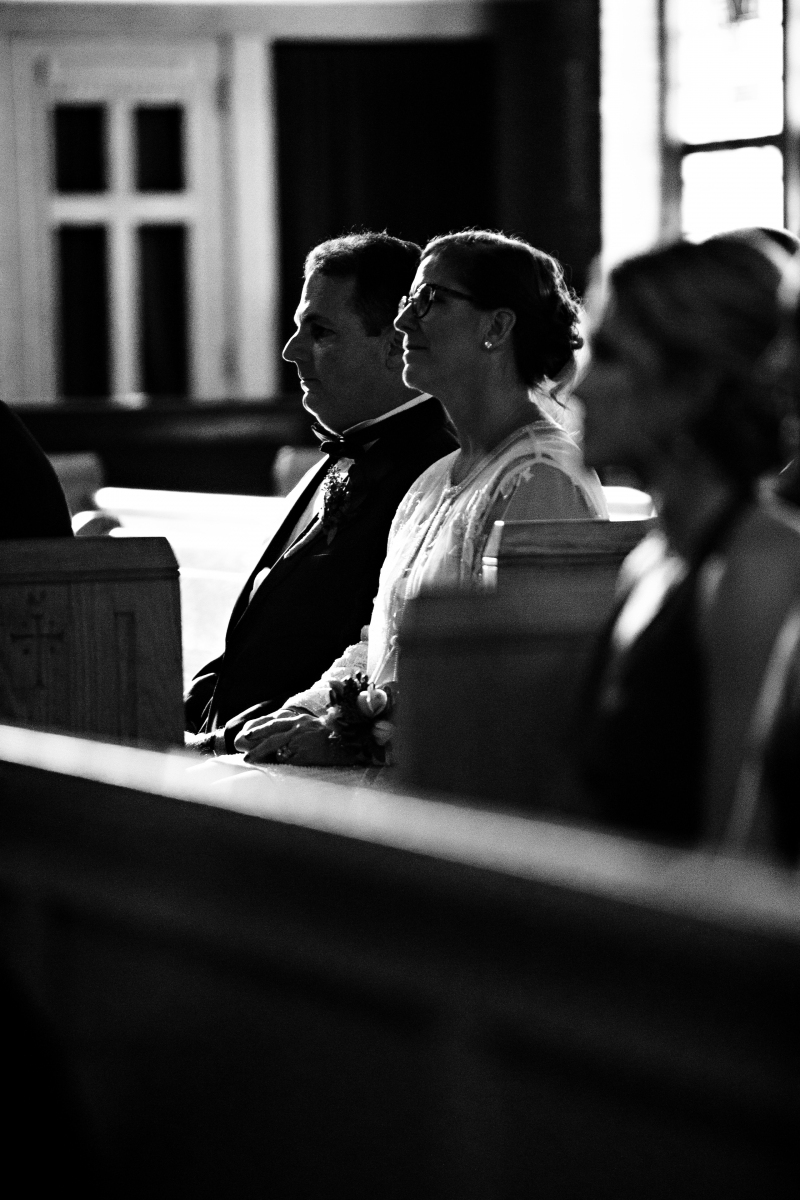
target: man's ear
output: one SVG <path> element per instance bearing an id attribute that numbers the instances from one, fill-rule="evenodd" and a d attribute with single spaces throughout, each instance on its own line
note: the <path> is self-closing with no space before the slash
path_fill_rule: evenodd
<path id="1" fill-rule="evenodd" d="M 388 369 L 394 371 L 401 371 L 403 367 L 403 334 L 392 327 L 390 332 L 387 332 L 387 339 L 385 361 Z"/>
<path id="2" fill-rule="evenodd" d="M 516 321 L 516 314 L 511 309 L 498 309 L 487 315 L 488 321 L 483 334 L 483 340 L 488 340 L 493 347 L 497 347 L 508 341 Z"/>

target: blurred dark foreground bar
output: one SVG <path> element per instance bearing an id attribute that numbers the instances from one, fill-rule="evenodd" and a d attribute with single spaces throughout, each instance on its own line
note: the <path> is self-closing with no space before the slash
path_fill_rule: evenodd
<path id="1" fill-rule="evenodd" d="M 290 767 L 263 772 L 196 766 L 181 753 L 158 753 L 5 726 L 0 729 L 0 929 L 8 968 L 49 1020 L 79 1087 L 114 1196 L 470 1198 L 623 1198 L 729 1200 L 796 1195 L 797 1005 L 800 970 L 800 892 L 795 876 L 754 864 L 685 854 L 573 826 L 373 789 L 337 786 Z"/>

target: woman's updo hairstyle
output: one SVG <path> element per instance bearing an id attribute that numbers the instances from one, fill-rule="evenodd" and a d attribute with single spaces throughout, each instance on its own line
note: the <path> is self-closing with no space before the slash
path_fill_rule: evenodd
<path id="1" fill-rule="evenodd" d="M 579 303 L 565 282 L 562 268 L 556 260 L 523 240 L 488 231 L 467 231 L 436 237 L 423 249 L 423 260 L 434 254 L 443 259 L 479 309 L 508 308 L 515 313 L 516 321 L 511 333 L 516 364 L 521 379 L 529 388 L 539 384 L 546 378 L 555 380 L 564 369 L 573 365 L 575 352 L 583 343 L 578 329 Z"/>
<path id="2" fill-rule="evenodd" d="M 681 241 L 627 260 L 610 271 L 610 294 L 621 317 L 642 335 L 658 355 L 665 380 L 679 382 L 685 394 L 696 395 L 696 408 L 686 428 L 696 444 L 739 484 L 748 488 L 759 475 L 782 463 L 781 429 L 784 412 L 758 363 L 778 331 L 780 321 L 779 294 L 782 272 L 774 248 L 749 238 L 719 236 L 699 245 Z"/>

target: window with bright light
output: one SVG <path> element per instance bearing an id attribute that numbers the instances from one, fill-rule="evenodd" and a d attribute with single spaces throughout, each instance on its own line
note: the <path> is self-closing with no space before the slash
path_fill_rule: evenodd
<path id="1" fill-rule="evenodd" d="M 784 0 L 666 0 L 666 138 L 676 166 L 675 184 L 680 193 L 680 233 L 697 240 L 744 225 L 783 226 L 785 218 L 784 157 Z"/>

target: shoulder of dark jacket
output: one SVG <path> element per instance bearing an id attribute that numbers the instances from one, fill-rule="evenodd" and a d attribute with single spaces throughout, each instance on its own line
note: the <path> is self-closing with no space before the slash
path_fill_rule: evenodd
<path id="1" fill-rule="evenodd" d="M 422 445 L 429 439 L 435 442 L 443 435 L 446 441 L 452 440 L 454 449 L 457 445 L 455 432 L 440 402 L 432 397 L 422 403 L 387 420 L 375 428 L 376 439 L 366 452 L 365 458 L 374 452 L 379 450 L 400 453 L 409 445 L 414 446 Z"/>

